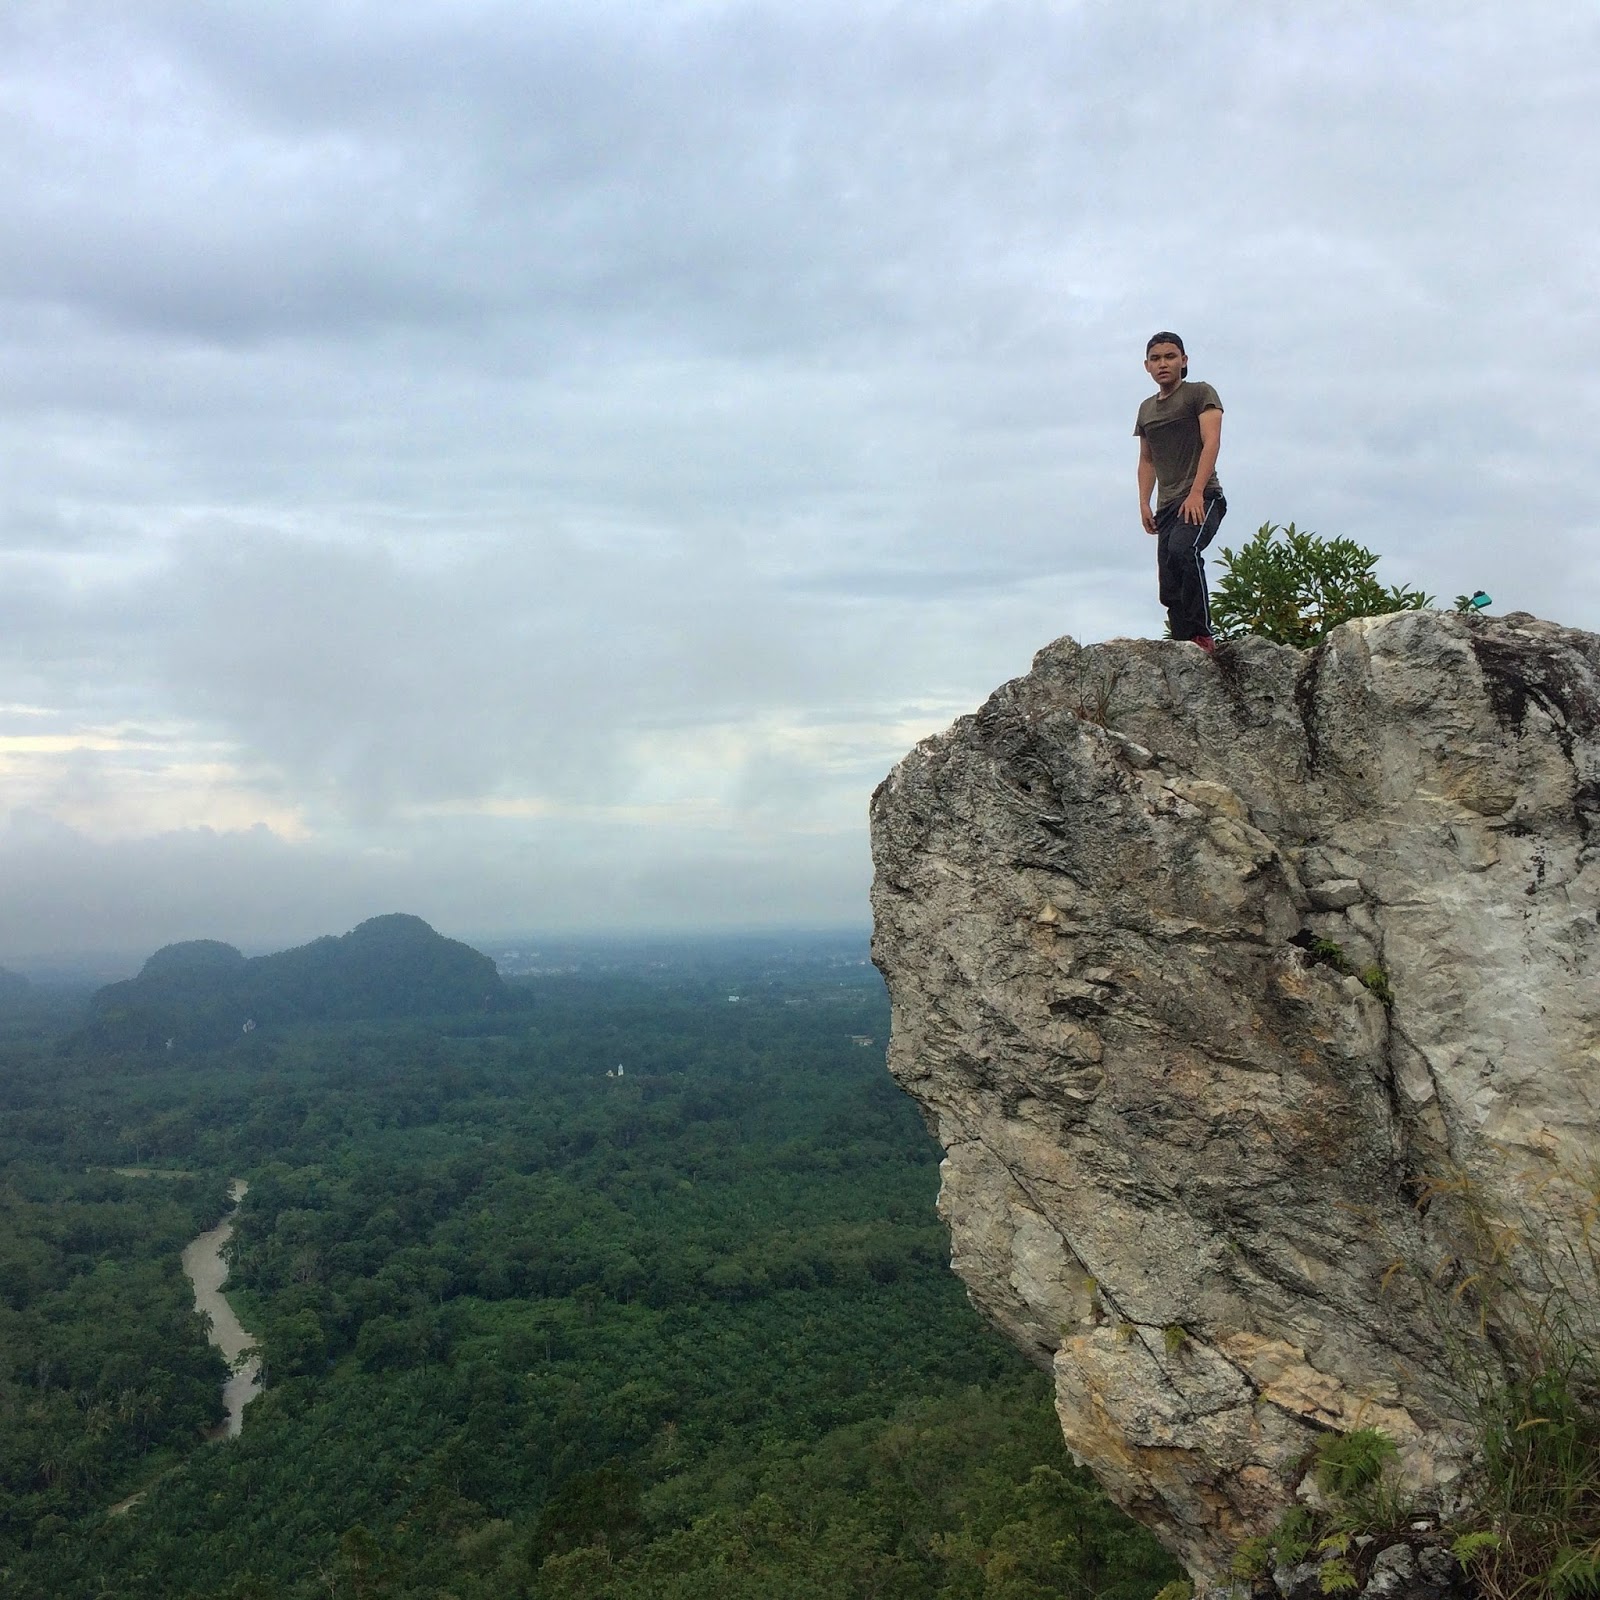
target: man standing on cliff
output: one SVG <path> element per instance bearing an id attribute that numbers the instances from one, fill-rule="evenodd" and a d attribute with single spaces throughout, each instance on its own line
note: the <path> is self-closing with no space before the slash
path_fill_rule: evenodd
<path id="1" fill-rule="evenodd" d="M 1220 446 L 1223 405 L 1210 384 L 1187 381 L 1188 363 L 1181 337 L 1165 330 L 1148 339 L 1145 366 L 1159 390 L 1140 405 L 1134 433 L 1141 440 L 1137 473 L 1141 519 L 1146 532 L 1157 537 L 1159 598 L 1167 610 L 1172 639 L 1192 642 L 1210 654 L 1214 651 L 1202 550 L 1211 542 L 1228 507 L 1214 469 Z M 1154 513 L 1150 508 L 1151 490 L 1159 489 Z"/>

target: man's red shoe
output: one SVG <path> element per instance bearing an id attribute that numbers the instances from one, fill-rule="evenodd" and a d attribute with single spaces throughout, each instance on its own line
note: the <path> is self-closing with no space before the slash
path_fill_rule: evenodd
<path id="1" fill-rule="evenodd" d="M 1212 635 L 1196 635 L 1191 641 L 1209 655 L 1215 655 L 1215 643 Z"/>

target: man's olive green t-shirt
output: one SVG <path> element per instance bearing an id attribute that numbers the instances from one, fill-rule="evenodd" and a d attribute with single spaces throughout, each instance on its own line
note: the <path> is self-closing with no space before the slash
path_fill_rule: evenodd
<path id="1" fill-rule="evenodd" d="M 1207 409 L 1223 410 L 1217 393 L 1209 383 L 1182 381 L 1169 396 L 1152 395 L 1139 406 L 1134 433 L 1147 441 L 1155 467 L 1158 488 L 1157 510 L 1185 497 L 1191 489 L 1202 448 L 1198 416 Z M 1221 493 L 1220 483 L 1214 470 L 1206 487 L 1206 493 Z"/>

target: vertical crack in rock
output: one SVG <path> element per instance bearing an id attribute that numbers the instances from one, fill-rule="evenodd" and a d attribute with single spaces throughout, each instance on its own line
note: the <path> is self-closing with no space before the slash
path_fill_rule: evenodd
<path id="1" fill-rule="evenodd" d="M 1444 1496 L 1467 1451 L 1467 1407 L 1426 1272 L 1457 1249 L 1451 1206 L 1417 1204 L 1432 1177 L 1465 1174 L 1487 1206 L 1515 1213 L 1532 1169 L 1593 1148 L 1596 1118 L 1589 1091 L 1600 1050 L 1593 969 L 1600 925 L 1590 826 L 1600 803 L 1600 639 L 1520 615 L 1486 620 L 1422 612 L 1346 623 L 1309 656 L 1253 639 L 1231 644 L 1217 661 L 1165 642 L 1055 643 L 977 712 L 908 753 L 873 795 L 875 954 L 894 1004 L 889 1066 L 946 1147 L 940 1207 L 973 1302 L 1053 1377 L 1066 1442 L 1205 1584 L 1221 1582 L 1236 1543 L 1268 1529 L 1300 1489 L 1311 1447 L 1326 1431 L 1380 1425 L 1395 1438 L 1414 1494 Z"/>
<path id="2" fill-rule="evenodd" d="M 1315 771 L 1320 756 L 1319 740 L 1315 720 L 1317 691 L 1323 657 L 1321 646 L 1309 652 L 1303 669 L 1297 676 L 1294 688 L 1295 703 L 1300 716 L 1305 738 L 1307 775 Z"/>

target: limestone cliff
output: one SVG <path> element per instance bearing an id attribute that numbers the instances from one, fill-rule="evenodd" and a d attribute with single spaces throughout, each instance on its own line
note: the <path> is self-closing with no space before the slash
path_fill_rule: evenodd
<path id="1" fill-rule="evenodd" d="M 1594 1150 L 1600 881 L 1590 838 L 1600 807 L 1600 639 L 1518 614 L 1495 620 L 1422 612 L 1347 623 L 1312 653 L 1245 639 L 1210 657 L 1166 642 L 1053 643 L 974 715 L 916 747 L 880 786 L 873 803 L 875 954 L 894 1003 L 890 1070 L 924 1106 L 946 1151 L 941 1199 L 958 1270 L 979 1307 L 1053 1375 L 1064 1436 L 1122 1504 L 1155 1529 L 1203 1585 L 1219 1578 L 1240 1539 L 1265 1531 L 1304 1485 L 1309 1452 L 1322 1432 L 1378 1425 L 1398 1441 L 1412 1493 L 1445 1499 L 1469 1449 L 1461 1374 L 1441 1325 L 1480 1301 L 1466 1291 L 1473 1219 L 1519 1216 L 1540 1177 Z M 1443 1176 L 1472 1187 L 1473 1207 L 1428 1199 Z"/>

